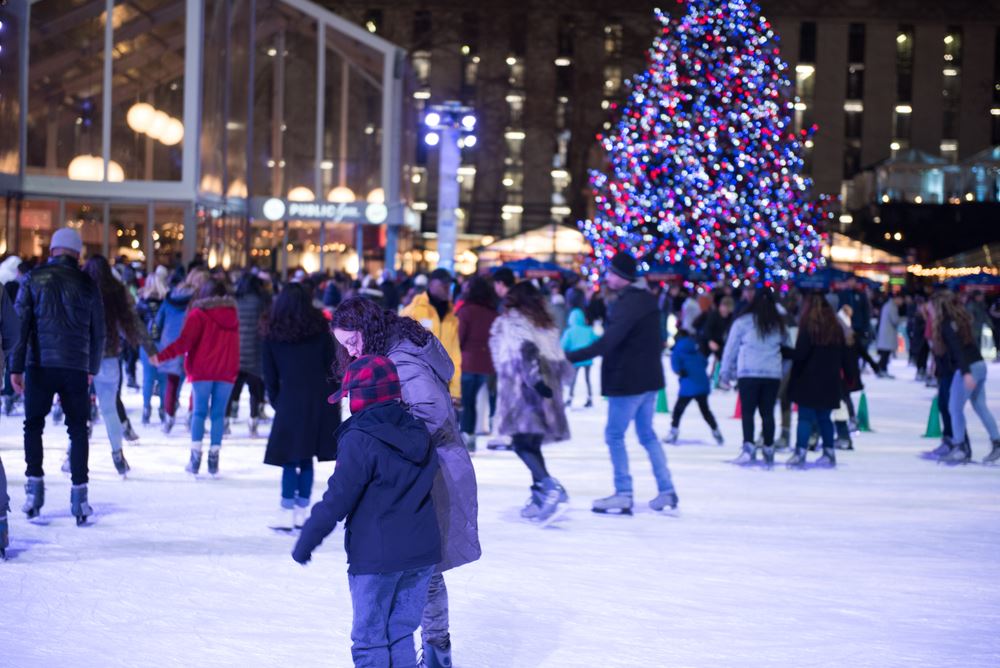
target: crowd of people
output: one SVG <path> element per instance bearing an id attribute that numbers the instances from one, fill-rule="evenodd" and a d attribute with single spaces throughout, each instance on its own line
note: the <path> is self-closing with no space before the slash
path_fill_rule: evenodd
<path id="1" fill-rule="evenodd" d="M 421 628 L 421 666 L 451 666 L 446 571 L 480 559 L 477 482 L 472 460 L 479 435 L 494 434 L 487 447 L 512 450 L 527 468 L 528 497 L 520 516 L 544 527 L 566 510 L 570 494 L 549 468 L 543 445 L 572 438 L 569 418 L 581 369 L 587 393 L 581 410 L 594 409 L 591 363 L 601 357 L 599 392 L 608 404 L 604 437 L 610 454 L 612 494 L 591 502 L 596 513 L 632 514 L 635 491 L 624 434 L 631 424 L 649 460 L 656 487 L 647 504 L 654 512 L 674 512 L 680 503 L 663 444 L 680 444 L 684 410 L 696 402 L 715 444 L 726 444 L 710 404 L 711 392 L 737 387 L 743 435 L 733 463 L 774 467 L 778 451 L 791 451 L 785 465 L 793 469 L 836 467 L 838 450 L 852 450 L 857 418 L 854 394 L 862 390 L 864 368 L 885 379 L 902 340 L 919 380 L 937 386 L 944 440 L 925 457 L 956 465 L 973 458 L 963 408 L 970 403 L 992 439 L 984 462 L 1000 461 L 1000 432 L 986 402 L 982 331 L 989 324 L 1000 341 L 1000 300 L 939 289 L 881 296 L 854 278 L 828 292 L 756 287 L 706 289 L 653 283 L 640 276 L 637 259 L 624 252 L 612 258 L 598 286 L 570 274 L 542 280 L 519 279 L 508 267 L 462 279 L 443 269 L 416 276 L 349 277 L 297 272 L 286 282 L 258 268 L 230 273 L 198 261 L 150 272 L 95 254 L 81 266 L 82 241 L 69 227 L 53 234 L 48 261 L 35 267 L 14 257 L 0 264 L 0 341 L 7 370 L 2 403 L 7 416 L 23 400 L 26 480 L 22 512 L 36 518 L 44 507 L 43 434 L 49 413 L 65 421 L 70 444 L 63 470 L 72 477 L 70 508 L 79 525 L 95 513 L 88 498 L 90 432 L 99 415 L 106 427 L 114 468 L 124 477 L 130 470 L 123 443 L 136 435 L 120 398 L 123 385 L 142 391 L 142 426 L 152 426 L 154 397 L 161 430 L 169 435 L 183 413 L 191 436 L 185 471 L 199 476 L 207 437 L 207 474 L 220 476 L 222 444 L 235 425 L 244 386 L 249 392 L 248 436 L 256 438 L 270 408 L 274 413 L 262 461 L 281 469 L 279 501 L 271 528 L 298 536 L 292 557 L 303 565 L 338 522 L 346 520 L 349 583 L 354 610 L 353 649 L 356 665 L 418 665 L 411 635 Z M 652 425 L 666 383 L 665 356 L 679 384 L 669 432 L 662 441 Z M 316 460 L 338 462 L 321 501 L 311 503 Z M 0 460 L 0 551 L 9 543 L 7 484 Z M 190 384 L 188 410 L 181 408 L 184 383 Z M 351 417 L 341 415 L 341 399 L 349 402 Z M 792 437 L 793 404 L 799 413 Z"/>

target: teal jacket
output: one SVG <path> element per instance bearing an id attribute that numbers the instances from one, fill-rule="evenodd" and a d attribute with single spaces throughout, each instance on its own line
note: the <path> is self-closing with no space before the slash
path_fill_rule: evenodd
<path id="1" fill-rule="evenodd" d="M 562 336 L 561 343 L 563 350 L 568 352 L 588 347 L 600 338 L 596 334 L 591 326 L 587 324 L 583 310 L 575 307 L 568 316 L 568 326 Z M 576 367 L 586 367 L 592 365 L 592 358 L 575 364 Z"/>

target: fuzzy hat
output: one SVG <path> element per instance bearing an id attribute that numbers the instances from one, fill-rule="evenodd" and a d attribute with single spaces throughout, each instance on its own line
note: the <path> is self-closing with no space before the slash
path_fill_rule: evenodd
<path id="1" fill-rule="evenodd" d="M 83 245 L 82 240 L 79 234 L 76 230 L 67 227 L 58 229 L 52 236 L 50 247 L 52 249 L 61 248 L 69 250 L 79 254 L 81 253 Z"/>
<path id="2" fill-rule="evenodd" d="M 352 413 L 356 413 L 374 404 L 401 399 L 401 385 L 395 365 L 388 357 L 369 355 L 360 357 L 352 362 L 348 367 L 339 390 L 328 398 L 328 403 L 337 404 L 348 392 L 350 396 L 350 408 Z"/>
<path id="3" fill-rule="evenodd" d="M 638 276 L 637 269 L 637 260 L 630 254 L 621 250 L 611 260 L 609 267 L 609 271 L 622 278 L 631 282 L 636 281 Z"/>

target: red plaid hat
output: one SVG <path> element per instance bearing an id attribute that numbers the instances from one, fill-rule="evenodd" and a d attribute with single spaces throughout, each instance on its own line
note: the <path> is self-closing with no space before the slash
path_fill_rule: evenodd
<path id="1" fill-rule="evenodd" d="M 395 365 L 388 357 L 370 355 L 360 357 L 349 365 L 342 382 L 340 390 L 329 397 L 328 402 L 332 404 L 339 402 L 346 394 L 350 393 L 350 408 L 352 413 L 356 413 L 371 405 L 388 401 L 401 399 L 401 385 Z"/>

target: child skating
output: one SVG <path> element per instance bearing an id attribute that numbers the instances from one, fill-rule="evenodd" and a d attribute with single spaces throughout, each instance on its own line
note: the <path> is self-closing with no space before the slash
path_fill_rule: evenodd
<path id="1" fill-rule="evenodd" d="M 677 332 L 671 355 L 671 367 L 680 378 L 680 388 L 677 401 L 673 409 L 671 430 L 664 442 L 675 445 L 678 441 L 680 420 L 687 406 L 692 400 L 696 402 L 705 421 L 708 425 L 717 444 L 723 445 L 724 441 L 716 420 L 708 404 L 708 397 L 711 387 L 707 372 L 707 359 L 701 351 L 693 337 L 683 329 Z"/>
<path id="2" fill-rule="evenodd" d="M 575 308 L 570 313 L 568 317 L 568 326 L 561 337 L 561 346 L 564 351 L 568 352 L 585 348 L 599 339 L 591 325 L 587 323 L 583 309 Z M 582 368 L 584 373 L 587 392 L 587 398 L 584 408 L 590 408 L 593 404 L 592 400 L 591 369 L 594 360 L 588 359 L 574 364 L 574 371 L 569 390 L 569 396 L 566 402 L 567 407 L 572 404 L 577 377 Z"/>

